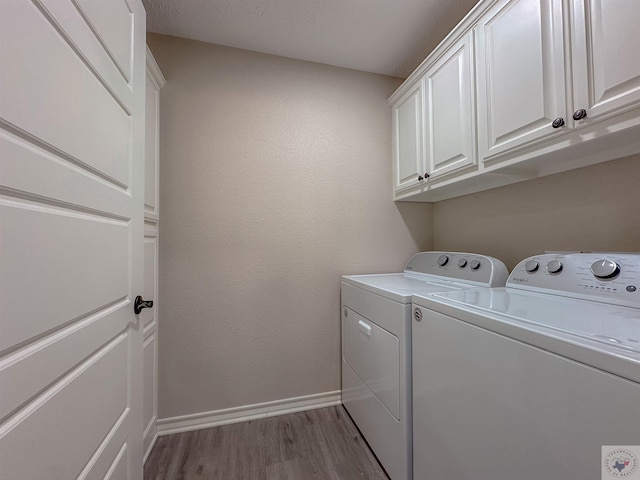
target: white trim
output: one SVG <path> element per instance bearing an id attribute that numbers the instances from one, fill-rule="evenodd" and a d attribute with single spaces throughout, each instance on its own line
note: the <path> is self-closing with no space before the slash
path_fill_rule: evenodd
<path id="1" fill-rule="evenodd" d="M 157 423 L 157 434 L 160 436 L 190 431 L 217 426 L 242 422 L 320 408 L 338 405 L 341 403 L 341 390 L 327 392 L 243 406 L 161 419 Z"/>
<path id="2" fill-rule="evenodd" d="M 482 16 L 490 8 L 499 0 L 481 0 L 470 11 L 449 33 L 407 78 L 387 100 L 388 104 L 395 104 L 401 96 L 420 80 L 429 68 L 434 64 L 459 40 L 465 35 L 473 30 Z"/>
<path id="3" fill-rule="evenodd" d="M 147 45 L 146 50 L 146 65 L 147 73 L 154 85 L 159 91 L 165 84 L 166 80 L 161 71 L 151 51 Z"/>

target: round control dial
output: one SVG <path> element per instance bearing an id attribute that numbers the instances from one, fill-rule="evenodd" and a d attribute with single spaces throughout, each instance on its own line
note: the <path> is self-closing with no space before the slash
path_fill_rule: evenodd
<path id="1" fill-rule="evenodd" d="M 438 262 L 437 260 L 439 266 L 444 266 L 448 263 L 449 259 L 450 258 L 446 255 L 442 255 L 438 258 Z"/>
<path id="2" fill-rule="evenodd" d="M 467 260 L 465 259 L 462 259 L 458 260 L 458 265 L 460 268 L 464 268 L 467 264 Z"/>
<path id="3" fill-rule="evenodd" d="M 546 267 L 548 272 L 551 273 L 559 273 L 562 269 L 562 263 L 558 260 L 551 260 L 551 261 L 547 263 Z"/>
<path id="4" fill-rule="evenodd" d="M 533 260 L 529 260 L 524 265 L 526 272 L 531 273 L 537 271 L 539 267 L 539 263 L 537 261 Z"/>
<path id="5" fill-rule="evenodd" d="M 477 270 L 479 269 L 481 265 L 480 261 L 476 260 L 472 260 L 470 263 L 470 268 L 473 270 Z"/>
<path id="6" fill-rule="evenodd" d="M 601 279 L 605 279 L 612 278 L 618 275 L 620 271 L 619 265 L 617 263 L 607 259 L 602 259 L 595 262 L 591 265 L 591 271 L 595 277 Z"/>

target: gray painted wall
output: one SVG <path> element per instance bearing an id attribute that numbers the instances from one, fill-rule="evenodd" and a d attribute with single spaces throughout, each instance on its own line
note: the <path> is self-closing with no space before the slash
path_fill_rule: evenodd
<path id="1" fill-rule="evenodd" d="M 400 271 L 412 253 L 432 248 L 431 204 L 392 203 L 391 111 L 385 100 L 402 81 L 393 78 L 152 34 L 147 41 L 168 82 L 161 92 L 159 323 L 159 418 L 165 418 L 337 390 L 340 386 L 340 316 L 339 279 L 342 274 Z"/>
<path id="2" fill-rule="evenodd" d="M 498 257 L 511 269 L 523 258 L 546 251 L 640 251 L 640 156 L 633 156 L 550 176 L 436 203 L 433 212 L 434 248 L 439 249 L 474 251 Z"/>

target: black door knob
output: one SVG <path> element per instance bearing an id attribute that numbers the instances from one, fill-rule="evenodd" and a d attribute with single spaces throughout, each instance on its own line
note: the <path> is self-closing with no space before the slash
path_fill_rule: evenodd
<path id="1" fill-rule="evenodd" d="M 143 308 L 152 308 L 153 306 L 153 301 L 147 301 L 143 300 L 142 296 L 137 296 L 134 301 L 134 313 L 136 314 L 140 314 Z"/>
<path id="2" fill-rule="evenodd" d="M 418 176 L 418 181 L 422 181 L 423 179 L 423 177 L 422 176 Z"/>
<path id="3" fill-rule="evenodd" d="M 555 128 L 559 128 L 565 125 L 565 122 L 563 118 L 559 117 L 552 122 L 552 127 Z"/>
<path id="4" fill-rule="evenodd" d="M 580 120 L 587 117 L 587 113 L 585 109 L 579 109 L 574 112 L 573 117 L 574 120 Z"/>

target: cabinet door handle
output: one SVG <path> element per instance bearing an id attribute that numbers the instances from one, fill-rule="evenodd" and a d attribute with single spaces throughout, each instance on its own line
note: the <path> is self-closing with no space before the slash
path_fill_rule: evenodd
<path id="1" fill-rule="evenodd" d="M 552 127 L 555 128 L 559 128 L 565 125 L 565 122 L 563 118 L 559 117 L 552 122 Z"/>
<path id="2" fill-rule="evenodd" d="M 423 177 L 422 176 L 418 176 L 418 181 L 423 181 Z"/>
<path id="3" fill-rule="evenodd" d="M 430 175 L 427 171 L 424 175 L 424 179 L 426 179 L 430 178 Z"/>
<path id="4" fill-rule="evenodd" d="M 580 120 L 587 117 L 587 113 L 585 109 L 579 109 L 574 112 L 573 117 L 574 120 Z"/>

